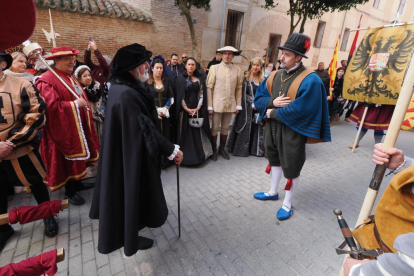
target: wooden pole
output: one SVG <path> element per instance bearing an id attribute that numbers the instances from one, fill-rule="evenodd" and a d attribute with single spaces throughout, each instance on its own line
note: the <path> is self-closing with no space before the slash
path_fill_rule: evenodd
<path id="1" fill-rule="evenodd" d="M 407 70 L 400 94 L 384 141 L 383 145 L 384 149 L 391 149 L 395 146 L 402 124 L 413 94 L 414 78 L 414 61 L 411 61 Z M 380 186 L 388 164 L 378 165 L 376 167 L 364 200 L 361 209 L 356 225 L 356 227 L 364 222 L 371 213 L 377 197 Z M 344 276 L 343 265 L 341 268 L 340 276 Z M 344 260 L 348 257 L 350 255 L 347 255 Z"/>
<path id="2" fill-rule="evenodd" d="M 178 215 L 178 225 L 179 239 L 181 236 L 181 226 L 180 209 L 180 193 L 179 176 L 179 166 L 180 165 L 176 164 L 177 182 L 177 193 Z"/>
<path id="3" fill-rule="evenodd" d="M 6 214 L 1 214 L 0 217 L 0 225 L 8 224 L 9 222 L 8 213 L 4 213 Z M 68 199 L 66 199 L 61 201 L 61 207 L 60 209 L 61 211 L 68 208 Z"/>
<path id="4" fill-rule="evenodd" d="M 366 106 L 364 110 L 364 111 L 360 124 L 355 140 L 353 145 L 352 152 L 353 154 L 354 152 L 354 151 L 358 142 L 359 137 L 362 130 L 362 127 L 365 121 L 366 115 L 368 110 L 368 106 Z"/>
<path id="5" fill-rule="evenodd" d="M 65 258 L 65 252 L 64 248 L 58 248 L 57 251 L 57 263 L 60 262 L 62 262 Z"/>

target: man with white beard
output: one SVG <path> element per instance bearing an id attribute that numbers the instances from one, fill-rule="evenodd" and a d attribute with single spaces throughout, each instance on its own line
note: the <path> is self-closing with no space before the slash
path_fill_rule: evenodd
<path id="1" fill-rule="evenodd" d="M 108 254 L 124 246 L 125 256 L 132 256 L 139 250 L 144 250 L 153 246 L 153 240 L 138 235 L 138 231 L 146 227 L 154 228 L 163 225 L 167 218 L 168 212 L 161 182 L 161 155 L 166 156 L 177 164 L 181 163 L 183 155 L 178 146 L 170 142 L 159 133 L 156 127 L 158 115 L 155 106 L 154 98 L 138 84 L 147 80 L 149 66 L 147 61 L 153 54 L 143 46 L 138 44 L 132 44 L 119 49 L 116 54 L 111 65 L 110 86 L 103 132 L 102 137 L 101 149 L 93 199 L 89 218 L 99 219 L 99 228 L 98 251 L 103 254 Z"/>

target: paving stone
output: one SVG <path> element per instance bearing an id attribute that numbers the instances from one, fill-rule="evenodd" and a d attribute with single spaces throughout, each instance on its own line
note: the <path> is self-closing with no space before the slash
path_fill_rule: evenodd
<path id="1" fill-rule="evenodd" d="M 70 258 L 74 257 L 80 254 L 81 254 L 81 241 L 79 236 L 78 238 L 74 239 L 69 242 L 69 254 Z"/>
<path id="2" fill-rule="evenodd" d="M 355 139 L 355 124 L 338 121 L 332 128 L 333 142 L 307 146 L 307 160 L 301 174 L 299 187 L 293 199 L 295 213 L 289 220 L 281 222 L 276 219 L 276 212 L 281 206 L 285 193 L 283 189 L 287 179 L 282 178 L 279 189 L 280 201 L 264 202 L 253 199 L 254 192 L 269 190 L 270 177 L 263 172 L 268 163 L 265 158 L 250 157 L 244 158 L 231 156 L 231 160 L 226 161 L 221 158 L 216 162 L 208 160 L 200 167 L 180 167 L 181 203 L 181 238 L 178 238 L 178 231 L 176 183 L 176 169 L 172 167 L 162 171 L 163 185 L 169 211 L 166 224 L 159 228 L 142 230 L 139 234 L 156 240 L 154 247 L 145 251 L 138 251 L 133 257 L 126 257 L 121 249 L 107 255 L 97 251 L 99 220 L 90 220 L 89 215 L 93 189 L 79 193 L 86 199 L 86 205 L 72 206 L 58 214 L 59 235 L 52 239 L 44 236 L 44 226 L 42 220 L 24 225 L 13 225 L 16 233 L 7 243 L 0 257 L 0 266 L 60 247 L 66 250 L 66 259 L 58 265 L 58 275 L 143 275 L 157 276 L 208 275 L 337 275 L 343 259 L 335 253 L 334 247 L 340 244 L 343 238 L 332 209 L 341 208 L 349 225 L 354 226 L 375 166 L 370 161 L 374 142 L 371 130 L 362 140 L 358 149 L 352 154 L 347 146 Z M 397 144 L 408 156 L 414 156 L 414 132 L 401 132 Z M 9 198 L 8 207 L 37 204 L 32 195 L 21 193 Z M 51 199 L 62 199 L 65 191 L 59 191 L 51 194 Z M 383 182 L 379 197 L 392 177 L 386 177 Z"/>
<path id="3" fill-rule="evenodd" d="M 81 255 L 77 255 L 77 256 L 69 258 L 69 275 L 74 275 L 74 276 L 78 275 L 82 275 L 83 271 L 83 268 Z"/>
<path id="4" fill-rule="evenodd" d="M 27 254 L 29 250 L 30 241 L 31 237 L 29 235 L 28 237 L 20 238 L 17 244 L 17 245 L 14 256 L 18 256 L 22 254 Z"/>
<path id="5" fill-rule="evenodd" d="M 86 243 L 82 243 L 82 260 L 84 263 L 89 261 L 92 260 L 95 262 L 95 253 L 94 246 L 92 241 Z"/>
<path id="6" fill-rule="evenodd" d="M 110 266 L 112 274 L 114 275 L 124 270 L 123 260 L 120 250 L 117 250 L 109 254 L 108 255 L 110 262 Z"/>

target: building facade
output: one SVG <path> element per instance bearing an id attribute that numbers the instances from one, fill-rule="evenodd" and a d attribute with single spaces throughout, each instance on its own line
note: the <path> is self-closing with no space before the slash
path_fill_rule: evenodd
<path id="1" fill-rule="evenodd" d="M 57 39 L 57 45 L 68 45 L 81 50 L 80 60 L 88 44 L 89 38 L 93 37 L 102 53 L 112 57 L 118 48 L 136 42 L 144 45 L 156 54 L 161 54 L 168 60 L 172 52 L 180 55 L 186 53 L 192 57 L 190 32 L 185 18 L 180 15 L 180 11 L 174 4 L 174 0 L 126 0 L 122 1 L 102 0 L 34 0 L 37 8 L 37 25 L 31 40 L 40 43 L 47 51 L 52 47 L 41 29 L 50 30 L 49 9 L 51 10 L 55 32 L 61 34 Z M 196 58 L 205 67 L 214 56 L 216 49 L 225 45 L 231 45 L 243 50 L 243 56 L 234 58 L 234 62 L 246 68 L 251 58 L 267 54 L 272 62 L 277 60 L 280 53 L 276 47 L 286 42 L 290 27 L 290 17 L 286 13 L 289 8 L 289 0 L 274 0 L 279 6 L 269 10 L 262 8 L 264 0 L 211 0 L 211 11 L 191 9 L 198 45 L 198 54 Z M 344 27 L 343 41 L 340 46 L 339 59 L 347 59 L 359 20 L 362 14 L 361 28 L 374 27 L 390 24 L 396 17 L 398 10 L 400 14 L 398 18 L 399 22 L 414 22 L 414 1 L 402 0 L 372 0 L 347 12 L 326 13 L 320 19 L 306 20 L 305 33 L 312 38 L 312 46 L 308 54 L 309 58 L 304 60 L 305 65 L 315 68 L 320 61 L 324 62 L 327 68 L 330 62 L 338 36 Z M 359 41 L 363 38 L 365 31 L 361 31 Z"/>

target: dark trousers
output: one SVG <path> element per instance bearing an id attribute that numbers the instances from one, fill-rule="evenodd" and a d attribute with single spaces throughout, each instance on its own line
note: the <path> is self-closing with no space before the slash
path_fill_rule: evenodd
<path id="1" fill-rule="evenodd" d="M 45 202 L 50 200 L 48 189 L 44 183 L 42 178 L 30 159 L 27 155 L 25 155 L 17 159 L 22 171 L 23 171 L 24 176 L 31 185 L 30 188 L 38 204 Z M 23 185 L 20 181 L 12 165 L 11 161 L 7 160 L 2 160 L 0 163 L 0 214 L 7 213 L 7 197 L 8 191 L 10 187 Z M 0 232 L 7 230 L 8 226 L 7 224 L 5 225 L 0 225 Z M 34 150 L 36 157 L 40 160 L 40 156 L 36 150 Z"/>
<path id="2" fill-rule="evenodd" d="M 45 184 L 44 184 L 42 180 L 41 182 L 33 184 L 30 188 L 34 197 L 38 204 L 40 204 L 46 201 L 49 201 L 50 199 L 48 190 Z M 0 214 L 8 213 L 7 212 L 8 203 L 7 196 L 7 186 L 5 186 L 2 180 L 2 184 L 0 186 Z M 0 225 L 0 232 L 7 230 L 7 224 L 5 225 Z"/>

